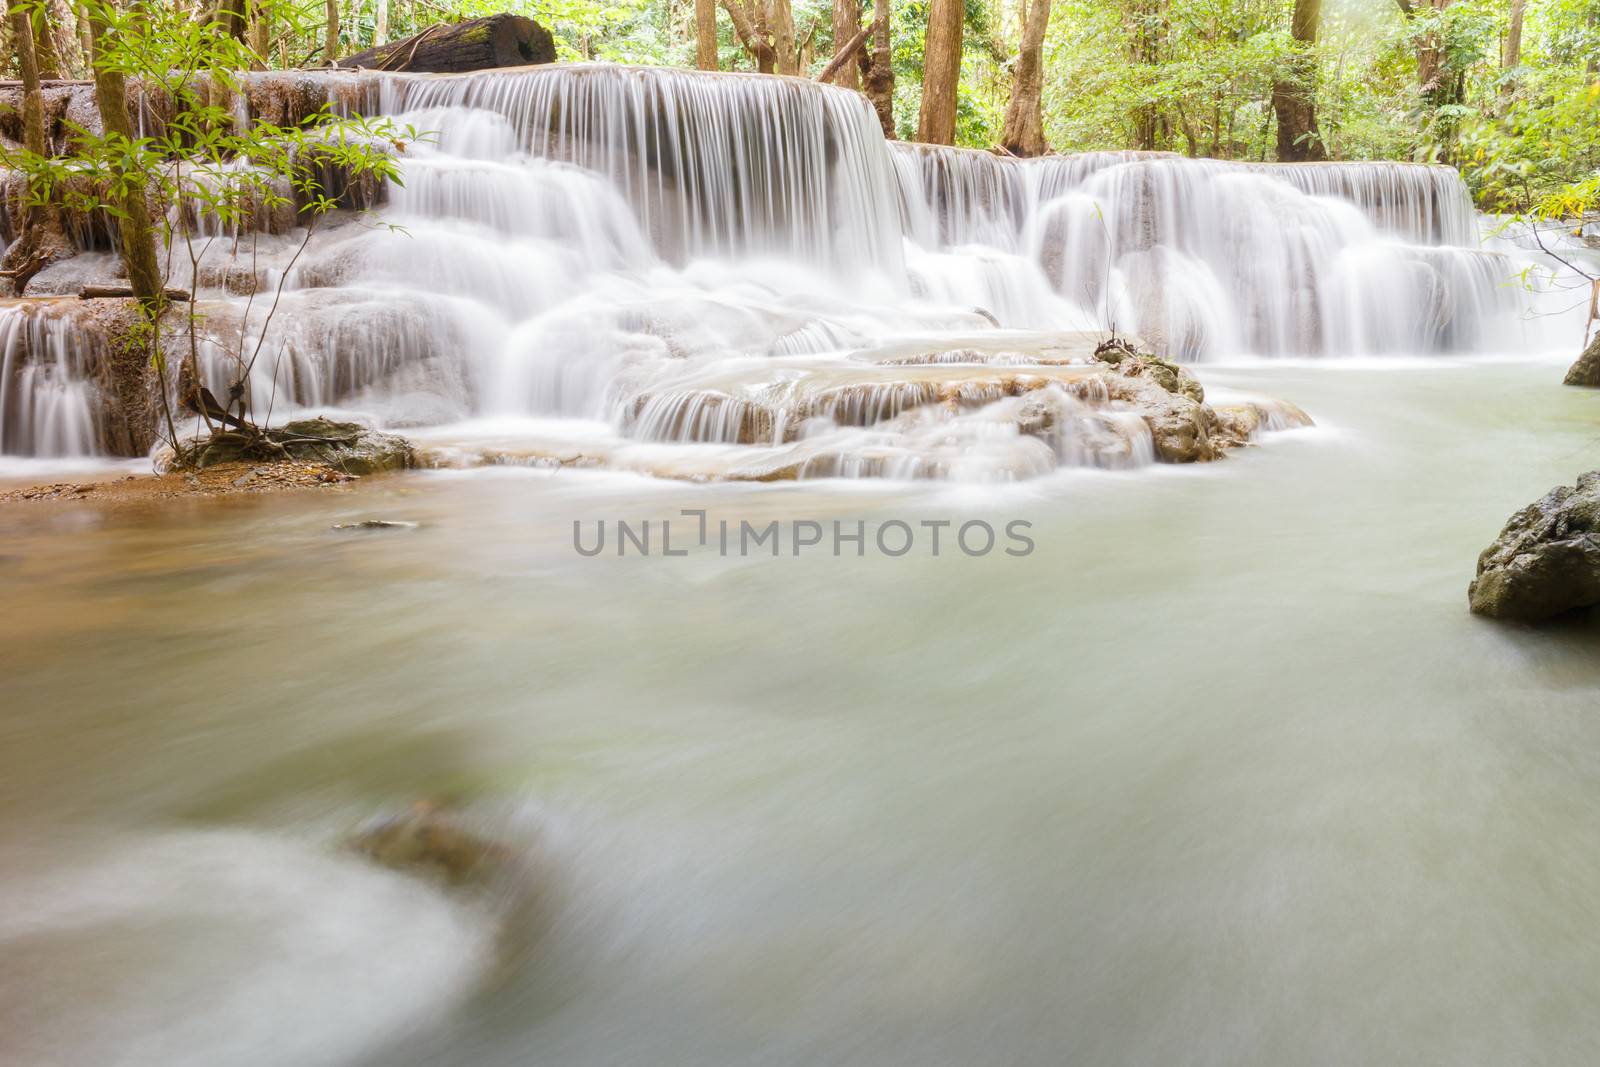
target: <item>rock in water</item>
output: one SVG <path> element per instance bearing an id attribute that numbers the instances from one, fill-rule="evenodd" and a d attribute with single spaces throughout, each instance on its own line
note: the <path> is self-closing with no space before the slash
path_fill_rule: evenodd
<path id="1" fill-rule="evenodd" d="M 419 524 L 415 522 L 395 520 L 385 520 L 369 519 L 354 522 L 338 523 L 333 525 L 332 529 L 342 531 L 359 530 L 417 529 Z"/>
<path id="2" fill-rule="evenodd" d="M 201 470 L 222 463 L 289 459 L 322 462 L 346 474 L 361 475 L 403 469 L 416 465 L 412 446 L 404 437 L 376 431 L 355 422 L 337 422 L 324 417 L 293 421 L 267 431 L 265 438 L 229 431 L 220 431 L 207 438 L 185 443 L 179 451 L 184 465 Z"/>
<path id="3" fill-rule="evenodd" d="M 464 827 L 438 804 L 431 801 L 419 801 L 403 814 L 371 822 L 351 837 L 348 843 L 352 849 L 389 868 L 426 877 L 450 886 L 484 885 L 502 875 L 510 862 L 510 853 L 499 845 L 479 837 Z"/>
<path id="4" fill-rule="evenodd" d="M 1469 587 L 1469 601 L 1472 612 L 1497 618 L 1537 621 L 1574 609 L 1600 604 L 1600 470 L 1581 475 L 1575 487 L 1561 486 L 1512 516 L 1498 537 L 1479 557 L 1476 577 Z"/>
<path id="5" fill-rule="evenodd" d="M 1565 385 L 1591 387 L 1600 387 L 1600 332 L 1597 332 L 1592 342 L 1569 370 L 1564 380 Z"/>

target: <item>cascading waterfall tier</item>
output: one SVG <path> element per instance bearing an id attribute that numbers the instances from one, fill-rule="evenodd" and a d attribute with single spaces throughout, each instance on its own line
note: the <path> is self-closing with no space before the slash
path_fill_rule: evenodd
<path id="1" fill-rule="evenodd" d="M 99 352 L 93 338 L 50 302 L 0 302 L 0 452 L 8 455 L 77 457 L 94 455 L 105 447 L 100 430 Z"/>
<path id="2" fill-rule="evenodd" d="M 189 278 L 205 322 L 201 372 L 218 395 L 243 376 L 257 412 L 336 407 L 395 426 L 453 425 L 440 436 L 525 437 L 522 456 L 594 458 L 661 472 L 720 477 L 734 471 L 990 478 L 1024 477 L 1062 465 L 1128 466 L 1154 457 L 1125 401 L 1071 384 L 1101 332 L 1135 333 L 1174 358 L 1445 352 L 1496 344 L 1517 321 L 1509 260 L 1476 248 L 1472 208 L 1453 170 L 1400 164 L 1237 165 L 1151 153 L 1111 152 L 1021 161 L 966 150 L 888 144 L 860 94 L 790 78 L 580 64 L 449 76 L 338 72 L 252 75 L 237 110 L 283 123 L 327 103 L 424 131 L 401 155 L 402 183 L 372 193 L 375 215 L 328 218 L 307 243 L 281 212 L 205 246 L 209 259 Z M 8 450 L 78 448 L 9 415 L 4 436 Z M 35 292 L 83 280 L 71 260 L 35 278 Z"/>
<path id="3" fill-rule="evenodd" d="M 649 68 L 574 67 L 537 69 L 494 76 L 397 80 L 384 100 L 388 109 L 473 109 L 503 116 L 515 132 L 515 148 L 531 156 L 569 163 L 605 178 L 633 208 L 660 251 L 676 262 L 689 257 L 770 254 L 843 269 L 898 267 L 900 240 L 893 175 L 876 121 L 857 95 L 830 91 L 797 79 L 738 74 L 685 76 L 683 72 Z"/>

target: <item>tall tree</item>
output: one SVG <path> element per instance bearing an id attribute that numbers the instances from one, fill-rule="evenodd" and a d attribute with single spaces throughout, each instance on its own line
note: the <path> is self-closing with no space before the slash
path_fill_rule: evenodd
<path id="1" fill-rule="evenodd" d="M 1043 129 L 1042 106 L 1042 47 L 1050 15 L 1051 0 L 1022 0 L 1023 26 L 1022 40 L 1013 74 L 1012 94 L 1004 116 L 1000 145 L 1014 156 L 1038 156 L 1048 151 Z"/>
<path id="2" fill-rule="evenodd" d="M 796 41 L 790 0 L 721 0 L 721 5 L 728 14 L 740 43 L 755 62 L 760 73 L 799 74 L 804 43 Z"/>
<path id="3" fill-rule="evenodd" d="M 211 25 L 241 41 L 245 40 L 247 31 L 246 0 L 217 0 L 211 14 Z"/>
<path id="4" fill-rule="evenodd" d="M 1435 28 L 1425 28 L 1416 35 L 1418 82 L 1424 107 L 1430 111 L 1445 105 L 1459 103 L 1464 94 L 1464 72 L 1452 67 L 1444 37 Z M 1441 13 L 1451 7 L 1452 0 L 1397 0 L 1398 6 L 1407 20 L 1412 21 L 1424 10 Z"/>
<path id="5" fill-rule="evenodd" d="M 957 91 L 961 61 L 964 3 L 960 0 L 931 0 L 925 38 L 923 87 L 917 139 L 924 143 L 949 145 L 954 141 L 957 110 Z"/>
<path id="6" fill-rule="evenodd" d="M 389 0 L 374 0 L 374 33 L 373 46 L 380 45 L 388 42 L 389 36 Z"/>
<path id="7" fill-rule="evenodd" d="M 860 31 L 861 15 L 861 0 L 833 0 L 832 11 L 832 28 L 836 54 L 845 49 Z M 860 78 L 856 63 L 842 63 L 833 78 L 835 84 L 848 88 L 855 89 L 860 87 Z"/>
<path id="8" fill-rule="evenodd" d="M 269 59 L 271 36 L 271 10 L 263 0 L 249 0 L 249 42 L 253 57 L 251 63 L 252 69 L 258 70 L 266 69 Z"/>
<path id="9" fill-rule="evenodd" d="M 59 210 L 49 203 L 28 205 L 23 212 L 20 234 L 7 248 L 0 262 L 0 273 L 9 278 L 15 295 L 21 295 L 31 278 L 52 261 L 74 253 L 62 229 Z M 30 17 L 23 0 L 8 0 L 8 23 L 15 37 L 16 56 L 23 87 L 22 107 L 24 147 L 36 157 L 44 157 L 48 150 L 43 123 L 43 96 Z"/>
<path id="10" fill-rule="evenodd" d="M 717 70 L 719 66 L 717 43 L 716 0 L 694 0 L 694 5 L 696 36 L 696 67 L 701 70 Z"/>
<path id="11" fill-rule="evenodd" d="M 1521 42 L 1524 19 L 1525 0 L 1511 0 L 1509 18 L 1502 56 L 1502 65 L 1506 76 L 1501 86 L 1502 95 L 1509 95 L 1514 86 L 1514 71 L 1521 63 Z"/>
<path id="12" fill-rule="evenodd" d="M 891 0 L 874 0 L 871 40 L 871 49 L 861 52 L 860 67 L 864 92 L 876 111 L 885 137 L 891 139 L 896 137 L 893 110 L 893 101 L 895 78 L 892 63 Z"/>
<path id="13" fill-rule="evenodd" d="M 64 73 L 58 54 L 57 43 L 51 31 L 54 13 L 48 4 L 29 5 L 28 24 L 34 61 L 40 78 L 46 80 L 60 78 Z M 13 23 L 19 36 L 22 32 L 20 24 Z"/>
<path id="14" fill-rule="evenodd" d="M 790 0 L 768 0 L 767 8 L 768 22 L 772 33 L 777 73 L 787 75 L 799 74 L 800 61 Z"/>
<path id="15" fill-rule="evenodd" d="M 157 259 L 154 228 L 143 180 L 119 181 L 115 194 L 121 255 L 134 295 L 150 315 L 158 315 L 163 297 L 162 278 Z M 131 145 L 137 136 L 127 103 L 127 87 L 123 72 L 112 64 L 100 61 L 108 31 L 106 13 L 100 6 L 101 0 L 91 0 L 86 6 L 94 58 L 93 75 L 97 107 L 105 133 Z"/>
<path id="16" fill-rule="evenodd" d="M 44 133 L 41 76 L 29 12 L 25 0 L 8 0 L 8 16 L 15 38 L 16 55 L 23 85 L 23 105 L 22 112 L 25 149 L 42 157 L 47 151 Z"/>
<path id="17" fill-rule="evenodd" d="M 1321 0 L 1295 0 L 1291 24 L 1292 50 L 1273 85 L 1272 104 L 1277 120 L 1277 158 L 1281 161 L 1318 161 L 1326 159 L 1326 152 L 1316 120 L 1317 64 L 1314 48 L 1319 28 Z"/>
<path id="18" fill-rule="evenodd" d="M 329 65 L 336 65 L 339 51 L 340 17 L 339 0 L 326 0 L 325 8 L 326 14 L 323 53 L 324 62 Z"/>
<path id="19" fill-rule="evenodd" d="M 1137 67 L 1153 67 L 1161 62 L 1161 44 L 1166 32 L 1166 0 L 1132 0 L 1129 10 L 1130 25 L 1128 36 L 1129 59 Z M 1142 102 L 1133 109 L 1133 139 L 1135 148 L 1142 150 L 1153 150 L 1159 147 L 1160 135 L 1164 124 L 1159 107 L 1154 102 Z"/>

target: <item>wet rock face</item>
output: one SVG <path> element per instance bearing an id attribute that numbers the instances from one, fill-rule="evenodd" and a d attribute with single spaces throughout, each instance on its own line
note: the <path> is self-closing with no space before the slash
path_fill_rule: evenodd
<path id="1" fill-rule="evenodd" d="M 1567 385 L 1589 387 L 1600 387 L 1600 333 L 1597 333 L 1592 342 L 1569 370 L 1563 382 Z"/>
<path id="2" fill-rule="evenodd" d="M 1561 486 L 1514 514 L 1494 542 L 1480 555 L 1476 577 L 1469 587 L 1469 606 L 1474 613 L 1496 618 L 1530 621 L 1543 620 L 1571 610 L 1600 604 L 1600 470 L 1581 475 L 1575 487 Z"/>
<path id="3" fill-rule="evenodd" d="M 1181 463 L 1209 461 L 1219 457 L 1226 442 L 1211 440 L 1219 428 L 1215 413 L 1205 405 L 1202 385 L 1186 368 L 1137 349 L 1128 342 L 1113 340 L 1098 346 L 1094 358 L 1115 368 L 1116 376 L 1108 379 L 1107 388 L 1112 398 L 1128 404 L 1143 417 L 1150 427 L 1157 459 L 1166 462 Z"/>

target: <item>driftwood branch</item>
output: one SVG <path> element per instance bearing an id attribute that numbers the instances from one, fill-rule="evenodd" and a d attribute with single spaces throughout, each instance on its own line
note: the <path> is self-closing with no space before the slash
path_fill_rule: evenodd
<path id="1" fill-rule="evenodd" d="M 86 285 L 80 289 L 78 295 L 80 299 L 133 297 L 135 295 L 131 286 L 119 285 Z M 164 288 L 163 295 L 166 299 L 176 302 L 191 302 L 191 293 L 187 290 L 172 288 Z"/>
<path id="2" fill-rule="evenodd" d="M 858 32 L 834 57 L 816 78 L 818 82 L 828 82 L 844 67 L 861 48 L 870 34 L 872 26 L 868 25 L 862 28 Z"/>

